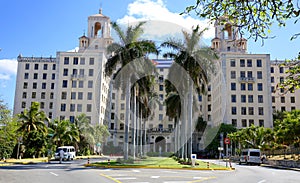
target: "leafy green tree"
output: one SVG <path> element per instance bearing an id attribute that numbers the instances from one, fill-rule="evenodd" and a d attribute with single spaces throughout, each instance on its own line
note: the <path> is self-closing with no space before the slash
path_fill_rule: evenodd
<path id="1" fill-rule="evenodd" d="M 107 50 L 109 53 L 113 53 L 106 63 L 105 70 L 105 74 L 112 75 L 118 65 L 122 67 L 115 73 L 117 73 L 125 67 L 129 63 L 139 58 L 143 58 L 148 53 L 158 53 L 154 42 L 145 40 L 139 40 L 143 30 L 142 26 L 143 26 L 145 22 L 141 22 L 134 26 L 128 26 L 126 31 L 124 32 L 121 28 L 117 23 L 113 22 L 112 26 L 115 31 L 120 39 L 120 43 L 113 43 L 108 46 Z M 121 77 L 122 82 L 121 85 L 125 91 L 126 97 L 126 103 L 125 110 L 126 108 L 125 119 L 125 126 L 124 149 L 124 159 L 128 159 L 128 145 L 129 129 L 130 99 L 130 79 L 134 73 L 128 72 L 121 72 L 122 76 Z"/>
<path id="2" fill-rule="evenodd" d="M 12 118 L 11 112 L 8 108 L 8 107 L 1 98 L 0 100 L 0 159 L 3 158 L 8 158 L 12 157 L 14 148 L 17 144 L 17 140 L 20 135 L 17 131 L 18 127 L 19 129 L 19 124 L 15 118 Z"/>

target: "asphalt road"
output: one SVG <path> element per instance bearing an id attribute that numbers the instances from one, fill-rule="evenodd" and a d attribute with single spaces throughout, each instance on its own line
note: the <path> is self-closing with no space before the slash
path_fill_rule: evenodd
<path id="1" fill-rule="evenodd" d="M 237 169 L 234 171 L 206 171 L 184 170 L 149 169 L 102 169 L 86 168 L 81 165 L 87 161 L 85 160 L 77 160 L 75 161 L 71 161 L 60 164 L 57 162 L 53 162 L 50 164 L 44 163 L 32 165 L 22 165 L 0 166 L 0 183 L 82 183 L 80 182 L 87 183 L 193 183 L 202 182 L 241 183 L 239 182 L 248 183 L 280 183 L 284 182 L 288 183 L 293 182 L 300 182 L 300 172 L 296 171 L 276 169 L 264 167 L 240 165 L 232 164 Z M 210 161 L 218 164 L 222 164 L 224 163 L 212 160 Z M 100 161 L 98 160 L 91 160 L 91 162 L 96 161 Z"/>

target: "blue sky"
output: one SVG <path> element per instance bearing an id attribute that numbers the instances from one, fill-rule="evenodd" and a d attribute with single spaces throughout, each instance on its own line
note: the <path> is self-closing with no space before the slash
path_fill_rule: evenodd
<path id="1" fill-rule="evenodd" d="M 54 0 L 48 1 L 28 0 L 24 1 L 16 0 L 0 1 L 0 23 L 1 27 L 0 32 L 0 98 L 4 100 L 12 110 L 13 103 L 17 65 L 16 58 L 20 53 L 24 56 L 51 56 L 55 57 L 57 51 L 65 51 L 74 49 L 78 44 L 78 39 L 87 28 L 87 17 L 97 13 L 101 4 L 103 10 L 103 14 L 110 17 L 112 21 L 116 21 L 121 23 L 142 20 L 160 20 L 180 24 L 181 26 L 188 27 L 195 24 L 199 24 L 205 26 L 205 20 L 200 20 L 195 17 L 184 16 L 184 17 L 178 15 L 187 6 L 193 4 L 196 0 L 111 0 L 107 1 L 101 0 Z M 287 28 L 281 28 L 273 27 L 271 31 L 273 35 L 277 35 L 275 39 L 265 41 L 263 47 L 260 41 L 256 42 L 252 40 L 248 40 L 248 53 L 269 53 L 272 59 L 282 59 L 295 57 L 300 50 L 299 38 L 293 41 L 288 40 L 295 33 L 300 32 L 300 23 L 295 25 L 289 21 Z M 211 30 L 205 36 L 208 44 L 213 35 Z"/>

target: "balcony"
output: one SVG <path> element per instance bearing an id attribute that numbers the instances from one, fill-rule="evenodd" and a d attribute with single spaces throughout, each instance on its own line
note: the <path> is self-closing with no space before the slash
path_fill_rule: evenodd
<path id="1" fill-rule="evenodd" d="M 172 133 L 174 129 L 172 128 L 150 128 L 152 129 L 148 129 L 147 132 L 148 133 Z"/>
<path id="2" fill-rule="evenodd" d="M 255 78 L 253 77 L 239 77 L 239 82 L 255 82 Z"/>
<path id="3" fill-rule="evenodd" d="M 71 76 L 71 80 L 81 80 L 85 79 L 85 75 L 72 74 Z"/>

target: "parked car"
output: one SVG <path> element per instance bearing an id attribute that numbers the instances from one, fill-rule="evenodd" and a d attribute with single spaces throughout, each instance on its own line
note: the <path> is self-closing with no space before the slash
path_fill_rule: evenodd
<path id="1" fill-rule="evenodd" d="M 261 153 L 259 149 L 244 149 L 243 151 L 242 149 L 241 155 L 239 160 L 239 164 L 245 163 L 246 164 L 255 164 L 260 165 L 261 163 Z"/>
<path id="2" fill-rule="evenodd" d="M 60 155 L 59 153 L 61 149 L 64 151 L 64 155 L 63 160 L 72 160 L 76 158 L 76 152 L 74 147 L 72 146 L 60 146 L 62 147 L 58 147 L 55 153 L 55 159 L 58 160 L 60 159 Z"/>

